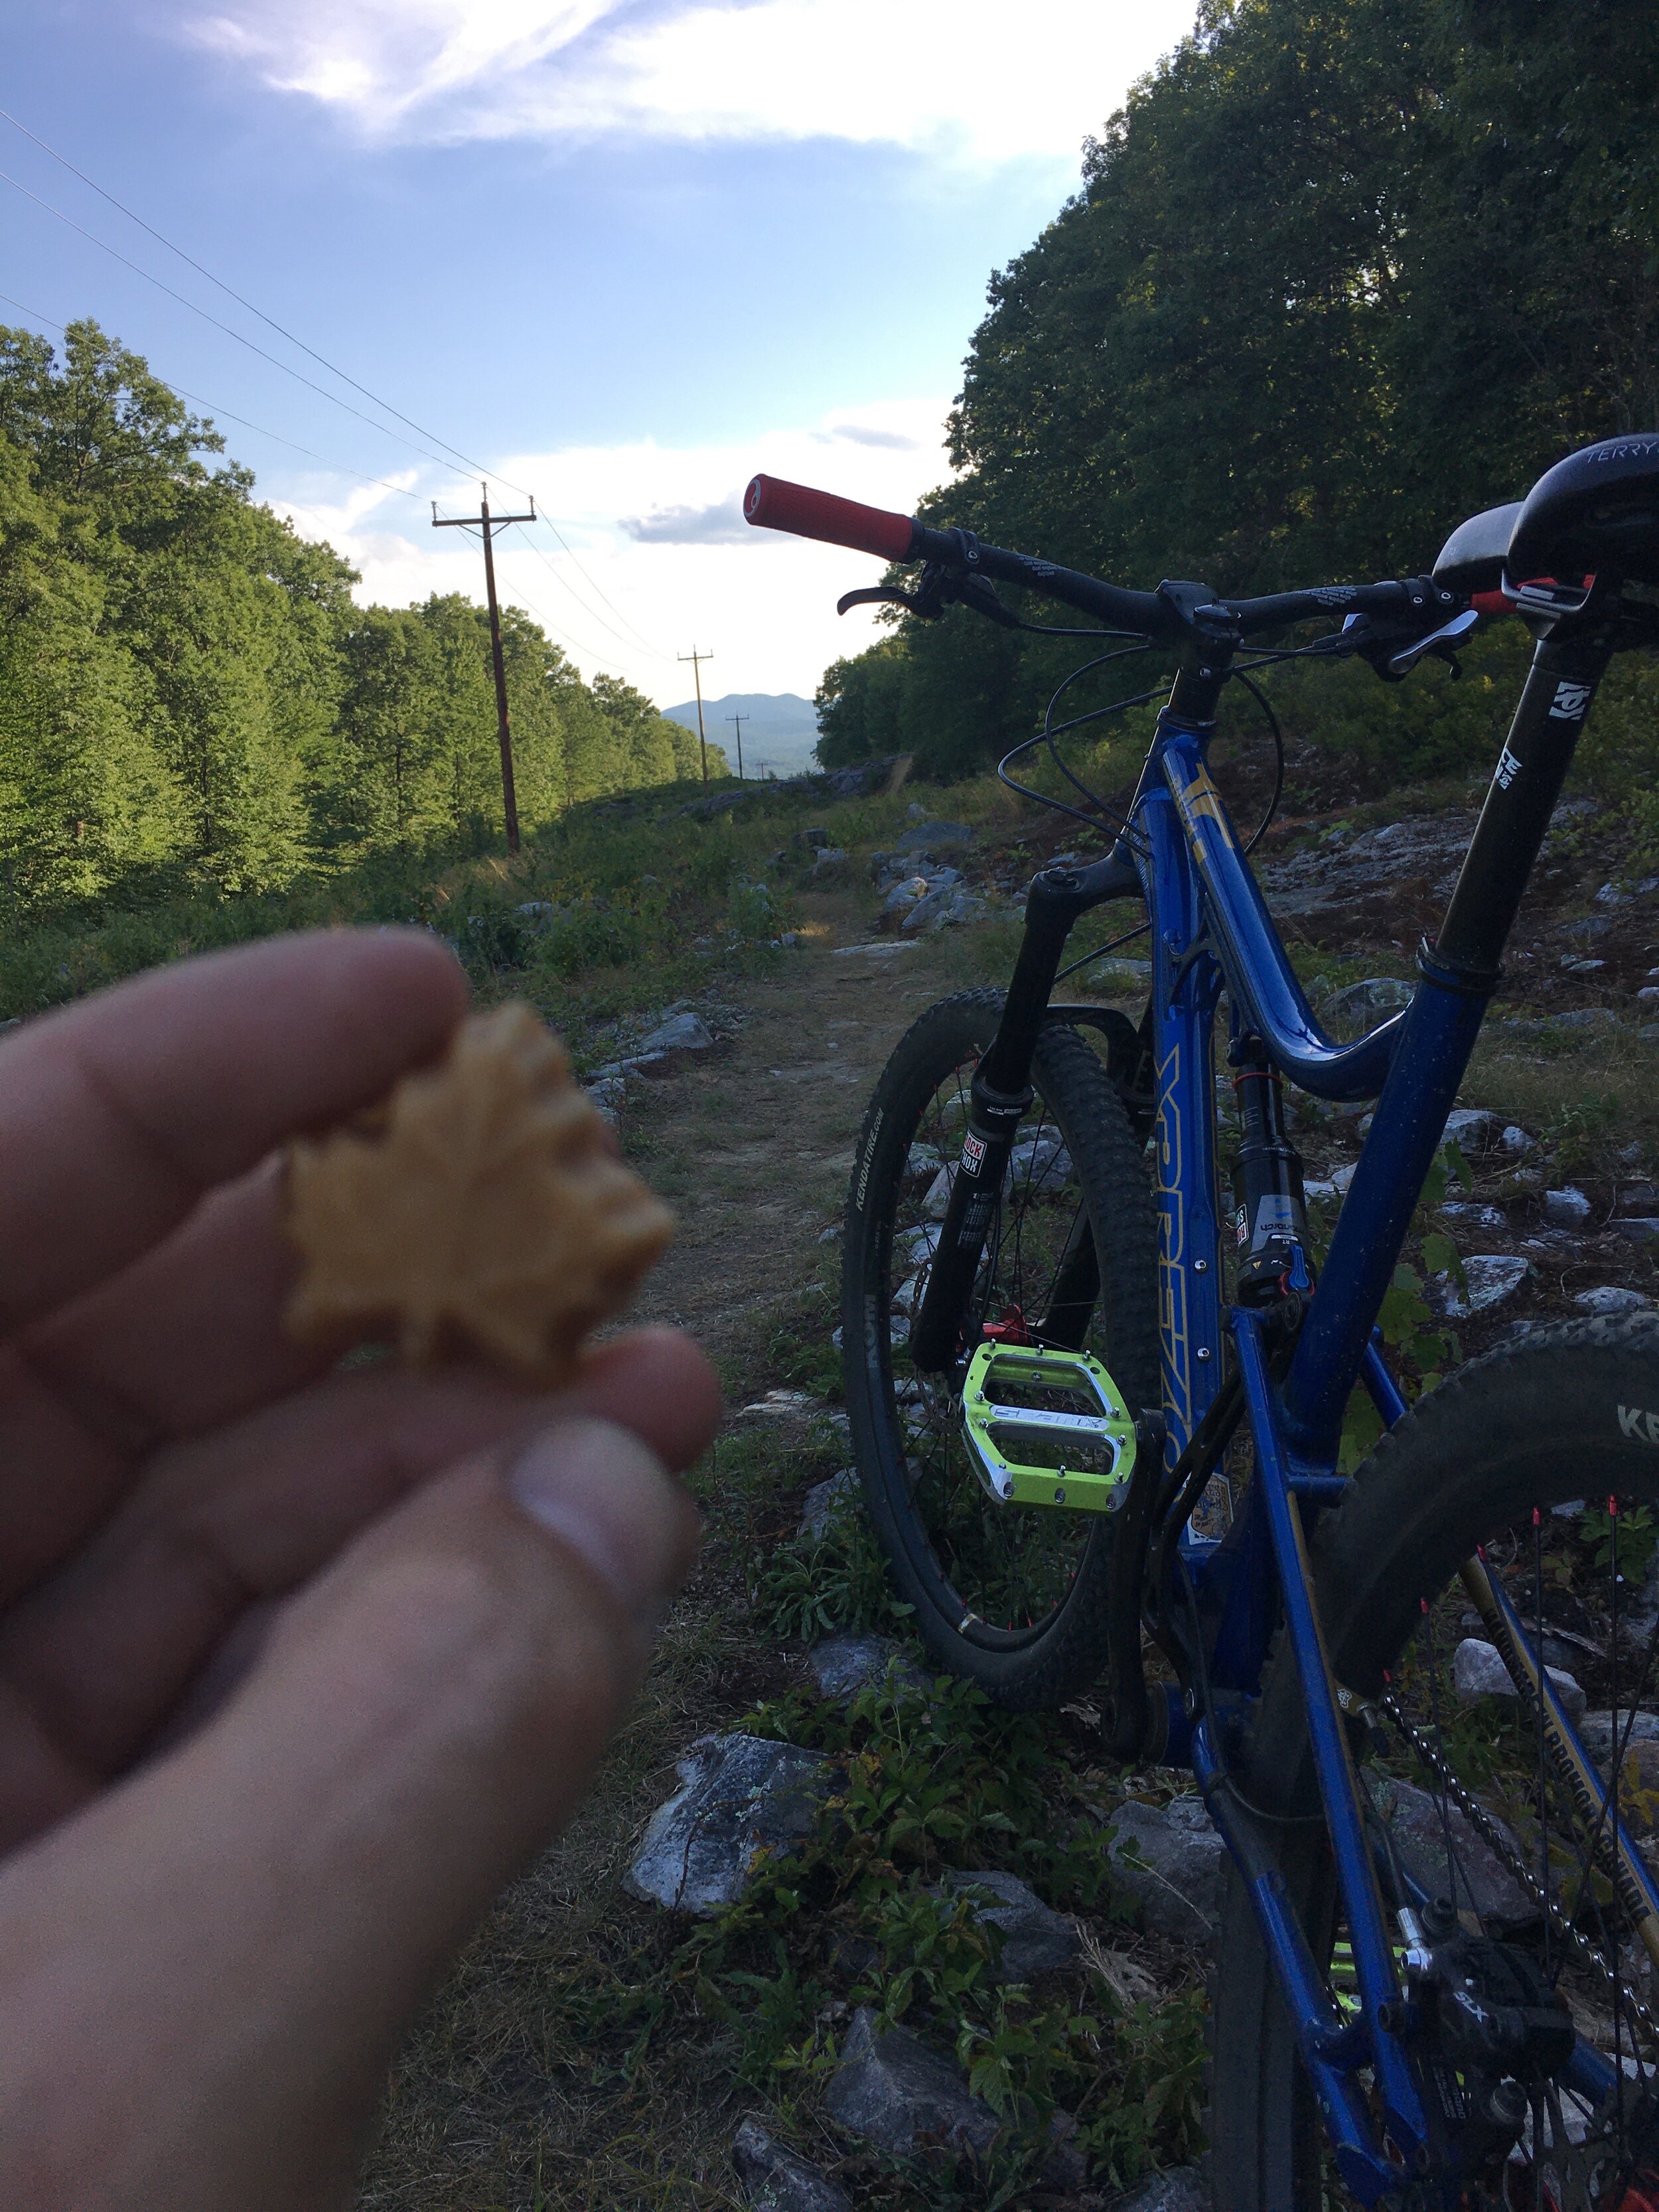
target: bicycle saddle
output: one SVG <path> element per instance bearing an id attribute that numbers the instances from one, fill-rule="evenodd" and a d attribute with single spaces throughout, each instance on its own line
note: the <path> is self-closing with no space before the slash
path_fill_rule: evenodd
<path id="1" fill-rule="evenodd" d="M 1446 541 L 1433 567 L 1433 580 L 1468 599 L 1500 590 L 1510 541 L 1524 503 L 1518 501 L 1484 510 L 1461 524 Z"/>
<path id="2" fill-rule="evenodd" d="M 1565 457 L 1538 480 L 1522 505 L 1510 538 L 1504 565 L 1512 584 L 1539 577 L 1572 578 L 1595 574 L 1643 582 L 1659 582 L 1659 432 L 1605 440 Z"/>

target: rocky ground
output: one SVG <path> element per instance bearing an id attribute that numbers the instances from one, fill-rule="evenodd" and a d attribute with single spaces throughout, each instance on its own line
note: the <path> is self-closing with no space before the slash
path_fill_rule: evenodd
<path id="1" fill-rule="evenodd" d="M 953 823 L 919 801 L 901 835 L 872 851 L 805 828 L 772 862 L 798 908 L 782 975 L 682 1001 L 588 1042 L 588 1079 L 641 1166 L 681 1210 L 683 1234 L 647 1290 L 644 1311 L 690 1327 L 720 1361 L 732 1409 L 723 1437 L 694 1480 L 708 1525 L 702 1565 L 670 1625 L 647 1691 L 579 1826 L 505 1900 L 405 2054 L 362 2201 L 371 2207 L 754 2206 L 772 2212 L 991 2203 L 971 2179 L 1023 2118 L 942 2022 L 971 2018 L 914 1965 L 900 2005 L 853 1896 L 823 1868 L 822 1836 L 862 1776 L 896 1774 L 895 1736 L 936 1726 L 939 1759 L 960 1756 L 902 1631 L 868 1593 L 826 1614 L 812 1589 L 832 1565 L 844 1595 L 863 1571 L 831 1334 L 836 1226 L 858 1121 L 883 1060 L 913 1015 L 951 988 L 1006 973 L 1018 887 L 1066 845 L 1048 817 Z M 1652 1298 L 1658 1257 L 1659 1018 L 1659 884 L 1630 881 L 1593 802 L 1565 810 L 1516 935 L 1509 977 L 1450 1133 L 1469 1175 L 1449 1184 L 1439 1212 L 1461 1257 L 1425 1288 L 1471 1352 L 1498 1333 Z M 1091 1890 L 1056 1860 L 1000 1863 L 993 1826 L 878 1857 L 884 1927 L 899 1899 L 978 1960 L 975 2004 L 999 1985 L 1049 1993 L 1048 2011 L 1096 2019 L 1100 2081 L 1154 2113 L 1192 2050 L 1158 2038 L 1159 2020 L 1191 2019 L 1218 1893 L 1220 1845 L 1180 1777 L 1112 1772 L 1099 1761 L 1097 1717 L 1085 1705 L 1046 1724 L 1043 1799 L 1056 1833 L 1109 1834 L 1110 1881 Z M 1269 899 L 1331 1026 L 1356 1034 L 1410 988 L 1412 949 L 1443 906 L 1474 817 L 1461 793 L 1448 805 L 1334 807 L 1276 824 L 1261 855 Z M 1127 2151 L 1086 2100 L 1053 2103 L 1018 2181 L 994 2202 L 1063 2211 L 1199 2212 L 1205 2201 L 1184 2122 L 1152 2118 Z M 1317 1220 L 1332 1218 L 1362 1142 L 1364 1117 L 1304 1102 L 1297 1116 Z M 1141 969 L 1125 957 L 1094 971 L 1097 994 L 1133 1006 Z M 1407 1853 L 1425 1815 L 1404 1784 L 1382 1811 Z M 756 2038 L 755 2007 L 798 2002 L 769 2045 Z M 780 1866 L 803 1870 L 787 1929 Z"/>

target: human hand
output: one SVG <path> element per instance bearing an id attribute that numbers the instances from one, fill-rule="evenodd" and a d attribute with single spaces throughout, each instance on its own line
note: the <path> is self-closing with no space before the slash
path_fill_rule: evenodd
<path id="1" fill-rule="evenodd" d="M 422 933 L 330 932 L 180 964 L 32 1024 L 0 1047 L 0 2203 L 87 2212 L 291 2212 L 349 2203 L 363 2133 L 398 2034 L 490 1899 L 568 1817 L 642 1668 L 653 1626 L 691 1562 L 693 1513 L 663 1467 L 684 1468 L 713 1433 L 719 1401 L 708 1368 L 685 1339 L 645 1330 L 606 1345 L 576 1389 L 549 1401 L 484 1372 L 332 1374 L 279 1328 L 293 1263 L 281 1236 L 276 1148 L 294 1131 L 337 1121 L 438 1051 L 465 1007 L 460 972 Z"/>

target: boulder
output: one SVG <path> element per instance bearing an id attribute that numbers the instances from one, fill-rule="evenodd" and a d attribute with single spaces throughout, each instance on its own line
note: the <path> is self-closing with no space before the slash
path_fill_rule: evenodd
<path id="1" fill-rule="evenodd" d="M 1328 994 L 1320 1002 L 1320 1012 L 1333 1018 L 1373 1018 L 1393 1012 L 1411 1003 L 1414 987 L 1401 979 L 1383 977 L 1369 979 L 1346 986 Z"/>
<path id="2" fill-rule="evenodd" d="M 1583 1191 L 1569 1184 L 1559 1189 L 1547 1189 L 1543 1194 L 1542 1207 L 1546 1220 L 1554 1226 L 1570 1230 L 1582 1227 L 1589 1221 L 1591 1212 L 1590 1201 Z"/>
<path id="3" fill-rule="evenodd" d="M 1534 1148 L 1537 1140 L 1518 1125 L 1511 1124 L 1503 1128 L 1498 1139 L 1498 1148 L 1506 1153 L 1518 1158 Z"/>
<path id="4" fill-rule="evenodd" d="M 823 1698 L 840 1703 L 849 1702 L 866 1684 L 892 1680 L 894 1688 L 919 1689 L 923 1686 L 923 1677 L 901 1644 L 892 1638 L 874 1635 L 829 1638 L 809 1650 L 806 1659 Z"/>
<path id="5" fill-rule="evenodd" d="M 700 1738 L 678 1765 L 683 1787 L 654 1814 L 623 1883 L 632 1894 L 665 1907 L 707 1918 L 738 1899 L 748 1885 L 755 1854 L 763 1848 L 783 1853 L 811 1835 L 832 1786 L 832 1769 L 822 1756 L 799 1747 L 742 1734 Z"/>
<path id="6" fill-rule="evenodd" d="M 1437 1302 L 1448 1318 L 1461 1319 L 1494 1308 L 1513 1296 L 1531 1272 L 1531 1263 L 1521 1255 L 1476 1255 L 1466 1258 L 1463 1263 L 1467 1290 L 1461 1288 L 1449 1275 L 1437 1276 L 1431 1282 Z"/>
<path id="7" fill-rule="evenodd" d="M 825 2108 L 838 2125 L 893 2155 L 904 2156 L 933 2145 L 959 2154 L 979 2155 L 988 2149 L 1000 2129 L 997 2116 L 984 2101 L 969 2093 L 965 2079 L 952 2059 L 899 2027 L 878 2035 L 873 2012 L 862 2007 L 856 2013 L 836 2069 L 824 2094 Z"/>
<path id="8" fill-rule="evenodd" d="M 822 1536 L 835 1520 L 857 1510 L 860 1489 L 859 1478 L 855 1470 L 848 1468 L 810 1487 L 805 1496 L 798 1533 L 804 1536 Z"/>
<path id="9" fill-rule="evenodd" d="M 1453 1685 L 1460 1698 L 1468 1703 L 1483 1696 L 1518 1697 L 1516 1686 L 1496 1646 L 1483 1639 L 1471 1637 L 1460 1641 L 1454 1657 Z M 1585 1693 L 1572 1674 L 1553 1666 L 1547 1666 L 1547 1672 L 1571 1718 L 1576 1719 L 1585 1711 L 1587 1701 Z"/>
<path id="10" fill-rule="evenodd" d="M 696 1012 L 689 1010 L 676 1012 L 641 1041 L 633 1057 L 636 1060 L 645 1055 L 677 1054 L 700 1054 L 714 1048 L 715 1039 Z"/>
<path id="11" fill-rule="evenodd" d="M 997 1870 L 965 1871 L 951 1869 L 943 1875 L 940 1887 L 950 1893 L 989 1891 L 996 1903 L 975 1902 L 975 1920 L 1001 1930 L 1003 1942 L 994 1978 L 1006 1984 L 1025 1983 L 1036 1974 L 1060 1970 L 1072 1964 L 1079 1952 L 1079 1940 L 1074 1922 L 1043 1904 L 1027 1886 L 1011 1874 Z"/>
<path id="12" fill-rule="evenodd" d="M 1443 1204 L 1438 1210 L 1446 1219 L 1467 1227 L 1476 1227 L 1487 1230 L 1503 1230 L 1508 1226 L 1506 1218 L 1499 1209 L 1488 1204 L 1460 1200 Z"/>
<path id="13" fill-rule="evenodd" d="M 976 832 L 969 825 L 941 820 L 922 819 L 903 832 L 896 841 L 895 850 L 897 854 L 908 854 L 970 849 L 976 841 Z"/>
<path id="14" fill-rule="evenodd" d="M 1459 1108 L 1449 1114 L 1442 1135 L 1442 1144 L 1455 1142 L 1464 1154 L 1484 1150 L 1500 1140 L 1503 1126 L 1500 1116 L 1486 1109 Z"/>
<path id="15" fill-rule="evenodd" d="M 1218 1920 L 1224 1847 L 1200 1796 L 1191 1794 L 1176 1797 L 1160 1808 L 1127 1799 L 1112 1814 L 1113 1838 L 1109 1849 L 1116 1886 L 1139 1899 L 1146 1927 L 1186 1942 L 1207 1942 Z"/>
<path id="16" fill-rule="evenodd" d="M 1183 2166 L 1155 2176 L 1129 2194 L 1117 2199 L 1112 2212 L 1211 2212 L 1212 2200 L 1199 2168 Z"/>
<path id="17" fill-rule="evenodd" d="M 1651 1304 L 1646 1295 L 1632 1288 L 1607 1285 L 1591 1287 L 1574 1294 L 1573 1303 L 1580 1310 L 1589 1314 L 1616 1315 L 1644 1310 Z"/>
<path id="18" fill-rule="evenodd" d="M 1601 1764 L 1613 1756 L 1617 1718 L 1617 1741 L 1627 1748 L 1638 1744 L 1659 1744 L 1659 1714 L 1639 1711 L 1633 1714 L 1627 1709 L 1621 1709 L 1616 1716 L 1610 1711 L 1589 1711 L 1581 1715 L 1576 1723 L 1577 1731 L 1586 1751 Z"/>
<path id="19" fill-rule="evenodd" d="M 918 902 L 927 896 L 929 887 L 926 878 L 918 875 L 901 879 L 890 889 L 884 902 L 882 911 L 884 917 L 903 918 Z"/>
<path id="20" fill-rule="evenodd" d="M 819 2169 L 778 2142 L 755 2121 L 746 2120 L 738 2130 L 733 2145 L 733 2160 L 745 2188 L 751 2212 L 852 2212 L 853 2200 L 845 2190 Z"/>
<path id="21" fill-rule="evenodd" d="M 1443 1812 L 1440 1800 L 1422 1788 L 1366 1769 L 1366 1784 L 1376 1809 L 1387 1824 L 1407 1872 L 1432 1895 L 1447 1892 L 1446 1829 L 1449 1824 L 1457 1877 L 1456 1903 L 1462 1908 L 1472 1903 L 1484 1922 L 1498 1932 L 1531 1926 L 1539 1915 L 1533 1899 L 1454 1802 L 1448 1801 Z M 1525 1863 L 1525 1852 L 1507 1825 L 1488 1812 L 1495 1827 Z"/>
<path id="22" fill-rule="evenodd" d="M 1659 1217 L 1617 1218 L 1610 1225 L 1615 1232 L 1629 1241 L 1643 1243 L 1659 1236 Z"/>

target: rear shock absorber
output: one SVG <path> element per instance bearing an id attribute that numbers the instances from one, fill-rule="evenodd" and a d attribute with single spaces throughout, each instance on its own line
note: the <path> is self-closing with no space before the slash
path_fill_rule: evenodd
<path id="1" fill-rule="evenodd" d="M 1240 1304 L 1262 1305 L 1291 1291 L 1304 1292 L 1312 1287 L 1305 1251 L 1308 1241 L 1302 1159 L 1285 1133 L 1282 1080 L 1267 1060 L 1260 1038 L 1248 1036 L 1239 1039 L 1231 1055 L 1239 1068 L 1233 1079 L 1242 1126 L 1242 1140 L 1234 1174 L 1235 1225 L 1239 1254 L 1236 1294 Z"/>

